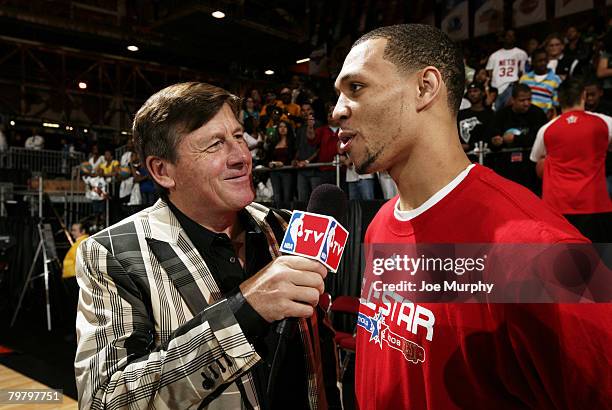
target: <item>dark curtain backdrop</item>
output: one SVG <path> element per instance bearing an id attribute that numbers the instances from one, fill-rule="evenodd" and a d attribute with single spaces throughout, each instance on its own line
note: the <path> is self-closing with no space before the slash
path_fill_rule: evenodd
<path id="1" fill-rule="evenodd" d="M 8 271 L 0 272 L 0 324 L 6 326 L 9 322 L 15 308 L 27 274 L 32 263 L 38 242 L 38 235 L 36 221 L 28 217 L 11 217 L 9 218 L 0 218 L 0 235 L 8 235 L 14 237 L 15 245 L 8 249 L 4 257 L 8 263 Z M 346 221 L 339 221 L 349 230 L 349 239 L 337 274 L 329 274 L 326 283 L 326 289 L 334 298 L 343 295 L 359 297 L 363 270 L 364 269 L 363 240 L 368 225 L 384 201 L 349 201 Z M 27 293 L 24 308 L 37 306 L 44 315 L 44 296 L 42 292 L 41 281 L 35 281 L 34 290 Z M 287 204 L 279 204 L 281 208 L 305 210 L 307 203 L 294 202 Z M 56 288 L 59 280 L 59 272 L 55 271 L 52 275 L 53 279 L 51 284 L 52 288 Z M 41 274 L 43 268 L 40 257 L 33 275 Z M 52 289 L 52 296 L 56 292 Z M 64 256 L 62 251 L 59 256 Z"/>

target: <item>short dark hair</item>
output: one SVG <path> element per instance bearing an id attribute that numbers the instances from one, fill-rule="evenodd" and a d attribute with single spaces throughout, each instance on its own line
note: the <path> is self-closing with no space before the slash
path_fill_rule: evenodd
<path id="1" fill-rule="evenodd" d="M 584 79 L 583 80 L 583 84 L 585 88 L 588 86 L 596 86 L 599 90 L 603 90 L 603 84 L 601 80 L 594 76 L 589 76 Z"/>
<path id="2" fill-rule="evenodd" d="M 537 55 L 542 54 L 548 55 L 545 49 L 543 48 L 537 48 L 531 53 L 531 57 L 532 65 Z"/>
<path id="3" fill-rule="evenodd" d="M 527 93 L 531 94 L 532 92 L 530 88 L 530 87 L 523 83 L 515 83 L 512 90 L 512 97 L 514 98 L 518 97 L 519 93 Z"/>
<path id="4" fill-rule="evenodd" d="M 91 225 L 90 221 L 87 219 L 82 219 L 74 223 L 75 224 L 80 226 L 80 231 L 86 233 L 84 234 L 88 234 L 90 233 Z"/>
<path id="5" fill-rule="evenodd" d="M 365 34 L 354 43 L 352 48 L 370 39 L 382 38 L 388 40 L 384 51 L 383 58 L 391 62 L 402 72 L 409 72 L 431 66 L 437 67 L 448 90 L 448 105 L 455 116 L 459 109 L 463 95 L 465 84 L 465 70 L 461 48 L 454 44 L 446 34 L 433 26 L 421 24 L 401 24 L 378 28 Z"/>
<path id="6" fill-rule="evenodd" d="M 573 107 L 579 104 L 582 94 L 584 91 L 584 83 L 580 79 L 574 78 L 569 78 L 561 83 L 557 91 L 560 106 L 563 108 Z"/>
<path id="7" fill-rule="evenodd" d="M 133 136 L 135 148 L 138 153 L 144 165 L 148 156 L 154 156 L 174 162 L 178 159 L 176 149 L 183 136 L 199 128 L 212 119 L 227 102 L 237 116 L 240 105 L 240 99 L 226 90 L 206 83 L 194 82 L 187 82 L 172 85 L 161 90 L 150 97 L 137 112 L 133 125 Z M 167 190 L 159 185 L 153 180 L 161 195 L 167 197 Z"/>

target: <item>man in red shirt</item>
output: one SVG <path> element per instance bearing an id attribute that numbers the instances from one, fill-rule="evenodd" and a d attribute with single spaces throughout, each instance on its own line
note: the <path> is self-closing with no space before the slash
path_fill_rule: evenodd
<path id="1" fill-rule="evenodd" d="M 612 201 L 607 191 L 605 168 L 606 157 L 612 138 L 612 118 L 603 114 L 585 112 L 586 96 L 584 86 L 579 80 L 570 79 L 562 83 L 558 91 L 562 115 L 545 124 L 538 132 L 529 158 L 538 164 L 538 169 L 543 171 L 543 185 L 542 200 L 563 215 L 586 236 L 594 242 L 604 243 L 612 241 Z"/>
<path id="2" fill-rule="evenodd" d="M 361 37 L 353 46 L 336 81 L 339 97 L 333 115 L 340 123 L 340 150 L 347 153 L 361 174 L 387 170 L 398 186 L 399 195 L 385 204 L 375 217 L 366 234 L 366 273 L 372 270 L 368 246 L 381 244 L 484 243 L 558 243 L 587 241 L 576 229 L 526 189 L 499 176 L 485 167 L 470 164 L 459 142 L 456 118 L 464 88 L 464 71 L 461 53 L 444 33 L 428 25 L 398 25 L 377 29 Z M 380 291 L 369 277 L 365 275 L 358 323 L 356 365 L 356 395 L 360 409 L 557 408 L 601 408 L 607 406 L 612 396 L 609 367 L 612 357 L 612 309 L 610 304 L 517 304 L 413 303 L 392 290 Z"/>
<path id="3" fill-rule="evenodd" d="M 339 125 L 337 120 L 332 117 L 334 109 L 334 105 L 327 105 L 327 124 L 316 129 L 314 139 L 311 143 L 319 148 L 318 158 L 318 162 L 333 162 L 335 157 L 338 153 L 338 137 Z M 336 169 L 332 166 L 322 166 L 319 173 L 313 177 L 313 186 L 317 186 L 325 183 L 336 184 Z"/>

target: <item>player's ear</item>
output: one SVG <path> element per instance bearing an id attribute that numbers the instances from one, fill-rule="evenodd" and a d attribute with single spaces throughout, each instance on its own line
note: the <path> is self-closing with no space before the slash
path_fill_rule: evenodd
<path id="1" fill-rule="evenodd" d="M 428 66 L 417 73 L 417 87 L 416 104 L 415 104 L 417 112 L 421 111 L 430 107 L 439 97 L 442 92 L 444 85 L 441 75 L 438 69 L 432 66 Z"/>

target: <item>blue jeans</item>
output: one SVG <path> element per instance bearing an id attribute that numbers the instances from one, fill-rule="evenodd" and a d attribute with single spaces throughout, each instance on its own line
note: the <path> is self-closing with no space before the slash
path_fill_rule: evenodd
<path id="1" fill-rule="evenodd" d="M 512 91 L 515 83 L 511 83 L 502 93 L 498 95 L 494 103 L 495 110 L 496 112 L 500 110 L 505 107 L 512 95 Z"/>
<path id="2" fill-rule="evenodd" d="M 349 199 L 352 200 L 374 200 L 374 178 L 369 179 L 362 179 L 358 181 L 348 183 Z"/>
<path id="3" fill-rule="evenodd" d="M 317 179 L 316 178 L 316 173 L 319 171 L 315 169 L 304 169 L 297 171 L 297 193 L 298 201 L 303 202 L 307 202 L 309 198 L 312 191 L 316 186 Z"/>
<path id="4" fill-rule="evenodd" d="M 293 201 L 293 196 L 294 174 L 292 171 L 271 171 L 270 174 L 271 181 L 273 189 L 273 194 L 275 203 L 277 206 L 281 203 L 287 203 Z"/>

